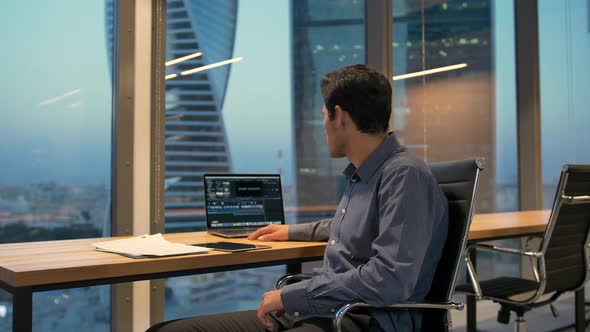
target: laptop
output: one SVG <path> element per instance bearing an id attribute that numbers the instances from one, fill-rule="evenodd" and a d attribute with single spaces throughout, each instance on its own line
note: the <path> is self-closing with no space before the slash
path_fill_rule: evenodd
<path id="1" fill-rule="evenodd" d="M 246 237 L 257 229 L 268 225 L 285 223 L 280 175 L 276 174 L 261 175 L 241 174 L 204 174 L 206 220 L 208 233 L 228 238 Z"/>

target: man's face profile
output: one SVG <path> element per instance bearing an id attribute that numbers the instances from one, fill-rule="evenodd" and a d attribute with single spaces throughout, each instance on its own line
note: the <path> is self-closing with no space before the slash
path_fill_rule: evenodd
<path id="1" fill-rule="evenodd" d="M 343 148 L 344 142 L 341 136 L 342 134 L 338 127 L 338 123 L 339 123 L 337 118 L 342 114 L 335 114 L 334 119 L 330 119 L 328 111 L 325 104 L 322 109 L 326 139 L 327 144 L 329 148 L 331 158 L 338 158 L 345 157 L 344 146 Z M 336 113 L 338 113 L 339 106 L 337 106 Z"/>

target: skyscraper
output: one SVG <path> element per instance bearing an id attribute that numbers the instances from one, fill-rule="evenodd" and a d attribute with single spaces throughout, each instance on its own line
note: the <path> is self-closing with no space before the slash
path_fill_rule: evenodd
<path id="1" fill-rule="evenodd" d="M 192 58 L 166 67 L 166 75 L 177 74 L 177 76 L 166 80 L 165 167 L 165 199 L 166 229 L 181 231 L 204 228 L 204 220 L 202 211 L 204 204 L 203 174 L 207 172 L 228 172 L 231 168 L 231 161 L 222 114 L 222 109 L 231 66 L 223 66 L 192 74 L 180 75 L 181 72 L 221 61 L 230 59 L 233 53 L 237 13 L 237 0 L 210 1 L 206 0 L 167 0 L 166 51 L 167 61 L 173 60 L 189 55 L 201 54 Z M 110 29 L 107 33 L 107 46 L 111 51 L 113 43 L 113 33 Z M 110 13 L 113 9 L 112 0 L 106 2 L 106 11 Z"/>
<path id="2" fill-rule="evenodd" d="M 171 79 L 166 81 L 166 137 L 165 204 L 167 228 L 180 226 L 189 221 L 191 228 L 204 227 L 202 214 L 194 210 L 204 208 L 204 192 L 202 175 L 207 172 L 228 172 L 232 168 L 223 118 L 221 113 L 231 66 L 222 66 L 217 68 Z M 201 56 L 172 65 L 167 67 L 167 74 L 175 74 L 201 66 L 229 59 L 233 52 L 237 13 L 237 0 L 209 1 L 168 0 L 167 5 L 167 56 L 170 60 L 201 52 Z"/>
<path id="3" fill-rule="evenodd" d="M 495 144 L 494 81 L 492 69 L 493 51 L 491 25 L 492 15 L 488 0 L 457 0 L 397 1 L 393 2 L 393 27 L 394 71 L 397 75 L 421 71 L 423 66 L 428 69 L 463 63 L 469 64 L 466 69 L 394 82 L 394 129 L 404 145 L 429 162 L 484 156 L 488 159 L 488 165 L 482 177 L 478 194 L 480 211 L 490 211 L 495 209 Z M 293 23 L 293 83 L 298 201 L 303 205 L 336 204 L 344 185 L 341 173 L 347 160 L 330 160 L 325 140 L 321 112 L 323 102 L 319 89 L 319 81 L 325 73 L 346 65 L 365 62 L 364 19 L 364 2 L 355 0 L 329 1 L 303 1 L 292 1 Z"/>
<path id="4" fill-rule="evenodd" d="M 341 173 L 347 162 L 343 159 L 331 159 L 325 138 L 322 113 L 323 99 L 319 90 L 320 81 L 324 74 L 343 66 L 365 62 L 364 21 L 364 1 L 353 0 L 323 1 L 297 0 L 291 2 L 292 19 L 293 89 L 293 115 L 298 201 L 300 205 L 336 204 L 344 184 Z"/>
<path id="5" fill-rule="evenodd" d="M 494 103 L 495 98 L 493 65 L 492 11 L 489 0 L 450 0 L 446 1 L 434 0 L 425 1 L 423 11 L 420 2 L 408 0 L 402 2 L 394 1 L 393 37 L 394 55 L 394 75 L 418 72 L 424 69 L 430 69 L 465 63 L 467 68 L 402 80 L 394 81 L 394 128 L 404 145 L 429 162 L 461 159 L 483 156 L 488 162 L 480 180 L 478 195 L 478 212 L 494 211 L 496 207 L 495 150 L 495 137 L 496 133 Z"/>

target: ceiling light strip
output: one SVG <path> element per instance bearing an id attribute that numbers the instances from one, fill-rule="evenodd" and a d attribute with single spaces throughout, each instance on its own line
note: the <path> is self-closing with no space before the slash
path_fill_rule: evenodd
<path id="1" fill-rule="evenodd" d="M 240 57 L 237 57 L 232 59 L 226 60 L 211 64 L 203 66 L 182 72 L 179 74 L 183 76 L 188 75 L 202 71 L 217 67 L 233 63 L 240 61 L 244 58 Z"/>
<path id="2" fill-rule="evenodd" d="M 202 52 L 198 52 L 185 56 L 172 60 L 165 62 L 165 66 L 168 66 L 176 64 L 187 60 L 199 57 L 202 55 Z"/>
<path id="3" fill-rule="evenodd" d="M 461 64 L 453 65 L 426 70 L 412 73 L 394 76 L 393 77 L 393 81 L 400 80 L 427 75 L 448 71 L 459 69 L 467 67 L 467 63 L 463 63 Z"/>

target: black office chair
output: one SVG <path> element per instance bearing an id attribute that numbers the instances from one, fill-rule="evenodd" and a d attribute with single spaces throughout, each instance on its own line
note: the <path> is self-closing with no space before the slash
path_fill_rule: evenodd
<path id="1" fill-rule="evenodd" d="M 515 331 L 520 332 L 526 331 L 525 312 L 537 307 L 550 304 L 554 315 L 558 315 L 551 303 L 566 291 L 576 291 L 584 286 L 589 277 L 590 203 L 590 165 L 564 165 L 560 178 L 549 221 L 537 251 L 526 251 L 483 244 L 477 244 L 469 247 L 466 256 L 468 272 L 472 285 L 461 285 L 457 289 L 474 295 L 479 298 L 489 299 L 501 305 L 498 315 L 498 322 L 509 324 L 511 310 L 517 314 Z M 470 252 L 475 249 L 530 257 L 534 280 L 509 277 L 500 277 L 479 282 L 473 265 L 469 258 Z"/>
<path id="2" fill-rule="evenodd" d="M 463 310 L 464 304 L 451 302 L 459 269 L 465 249 L 469 227 L 474 213 L 474 199 L 480 170 L 484 169 L 485 163 L 484 158 L 477 158 L 468 160 L 431 164 L 430 167 L 449 203 L 449 228 L 441 259 L 437 267 L 430 291 L 423 302 L 402 303 L 376 308 L 360 301 L 353 301 L 345 304 L 338 309 L 333 320 L 334 331 L 341 331 L 341 322 L 346 313 L 357 308 L 369 308 L 383 310 L 418 309 L 423 311 L 422 331 L 451 331 L 450 309 Z M 312 276 L 308 274 L 286 275 L 278 281 L 276 286 L 278 290 L 286 281 L 306 279 Z M 424 309 L 437 309 L 435 310 L 423 310 Z"/>

